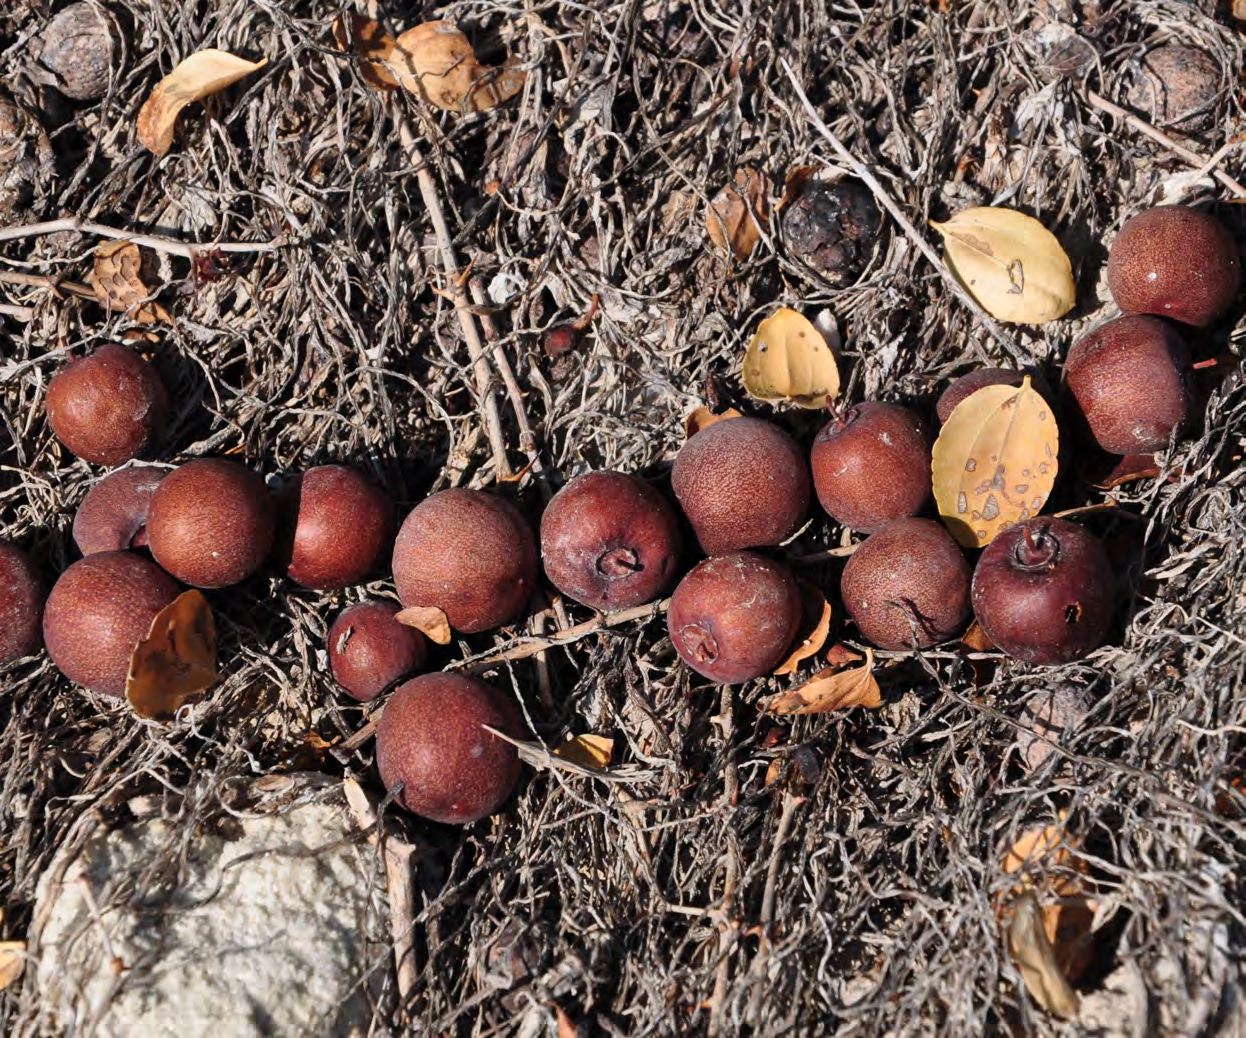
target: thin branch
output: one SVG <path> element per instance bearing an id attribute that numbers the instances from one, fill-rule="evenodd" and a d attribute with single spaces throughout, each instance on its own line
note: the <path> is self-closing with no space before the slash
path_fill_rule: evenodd
<path id="1" fill-rule="evenodd" d="M 55 220 L 0 229 L 0 242 L 65 232 L 89 234 L 110 239 L 126 241 L 161 252 L 182 257 L 193 261 L 196 256 L 204 252 L 239 253 L 265 253 L 275 251 L 283 243 L 279 240 L 251 243 L 189 244 L 166 237 L 137 233 L 100 224 L 77 217 L 66 217 Z"/>

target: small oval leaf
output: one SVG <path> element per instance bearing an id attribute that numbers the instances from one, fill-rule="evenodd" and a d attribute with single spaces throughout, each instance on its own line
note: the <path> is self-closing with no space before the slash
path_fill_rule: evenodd
<path id="1" fill-rule="evenodd" d="M 752 397 L 768 401 L 783 400 L 810 409 L 822 408 L 839 393 L 840 383 L 839 369 L 833 352 L 822 333 L 804 316 L 790 309 L 781 309 L 761 323 L 746 352 L 742 372 L 743 385 Z"/>

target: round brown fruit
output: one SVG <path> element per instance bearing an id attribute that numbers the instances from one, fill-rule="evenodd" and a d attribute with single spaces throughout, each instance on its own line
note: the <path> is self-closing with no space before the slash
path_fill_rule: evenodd
<path id="1" fill-rule="evenodd" d="M 39 64 L 53 74 L 55 86 L 68 97 L 77 100 L 94 100 L 104 97 L 120 71 L 121 34 L 112 16 L 102 4 L 88 1 L 71 4 L 60 11 L 51 21 L 37 43 Z"/>
<path id="2" fill-rule="evenodd" d="M 53 377 L 48 386 L 46 405 L 49 423 L 60 442 L 75 455 L 95 464 L 115 466 L 149 452 L 162 433 L 167 409 L 167 393 L 153 366 L 129 348 L 107 343 L 84 357 L 75 360 Z"/>
<path id="3" fill-rule="evenodd" d="M 486 725 L 517 739 L 521 734 L 517 712 L 499 690 L 477 679 L 460 674 L 439 673 L 420 676 L 399 686 L 386 703 L 376 733 L 376 759 L 381 778 L 388 791 L 403 782 L 399 801 L 411 812 L 434 821 L 452 824 L 468 824 L 494 813 L 511 795 L 520 777 L 521 764 L 515 747 L 482 728 Z"/>
<path id="4" fill-rule="evenodd" d="M 553 497 L 541 518 L 540 541 L 546 575 L 558 590 L 578 602 L 597 610 L 625 609 L 654 599 L 668 586 L 675 573 L 682 544 L 676 514 L 664 498 L 643 479 L 611 471 L 599 471 L 576 477 Z"/>
<path id="5" fill-rule="evenodd" d="M 988 367 L 972 371 L 952 381 L 940 396 L 936 404 L 936 413 L 940 423 L 946 423 L 952 412 L 960 403 L 981 389 L 998 385 L 1021 387 L 1024 376 L 1022 372 L 1007 369 Z"/>
<path id="6" fill-rule="evenodd" d="M 83 555 L 145 546 L 147 518 L 152 495 L 168 470 L 153 466 L 136 466 L 111 472 L 93 486 L 80 504 L 73 523 L 73 537 Z"/>
<path id="7" fill-rule="evenodd" d="M 1190 365 L 1189 353 L 1179 332 L 1159 318 L 1131 315 L 1106 322 L 1078 340 L 1070 350 L 1064 366 L 1065 380 L 1098 443 L 1107 451 L 1121 455 L 1149 453 L 1166 447 L 1171 437 L 1189 418 L 1190 400 L 1185 374 Z"/>
<path id="8" fill-rule="evenodd" d="M 881 648 L 896 651 L 928 647 L 960 633 L 969 619 L 971 570 L 960 548 L 942 525 L 927 519 L 904 518 L 892 521 L 866 539 L 849 558 L 841 578 L 841 597 L 862 636 Z"/>
<path id="9" fill-rule="evenodd" d="M 0 539 L 0 667 L 35 653 L 42 643 L 40 623 L 44 607 L 45 589 L 30 557 L 23 551 L 7 541 Z"/>
<path id="10" fill-rule="evenodd" d="M 782 222 L 783 236 L 790 252 L 835 285 L 849 284 L 858 278 L 873 252 L 880 232 L 881 214 L 870 191 L 857 180 L 842 180 L 832 184 L 808 181 L 784 211 Z"/>
<path id="11" fill-rule="evenodd" d="M 43 633 L 48 653 L 56 667 L 71 681 L 104 695 L 123 696 L 132 653 L 140 641 L 147 636 L 156 614 L 179 596 L 180 589 L 174 580 L 153 563 L 136 554 L 122 551 L 91 554 L 66 569 L 49 594 L 43 620 Z"/>
<path id="12" fill-rule="evenodd" d="M 214 588 L 236 584 L 258 570 L 272 547 L 276 513 L 267 487 L 257 474 L 240 464 L 222 459 L 196 459 L 185 464 L 166 475 L 152 496 L 147 525 L 149 547 L 155 560 L 172 575 L 193 587 Z"/>
<path id="13" fill-rule="evenodd" d="M 1006 528 L 982 552 L 972 582 L 972 606 L 982 631 L 1004 652 L 1025 662 L 1044 664 L 1066 663 L 1084 657 L 1103 642 L 1111 623 L 1115 606 L 1114 576 L 1106 550 L 1096 537 L 1077 524 L 1055 518 L 1041 517 Z"/>
<path id="14" fill-rule="evenodd" d="M 738 684 L 768 673 L 781 661 L 797 631 L 802 613 L 801 597 L 795 580 L 785 566 L 750 552 L 735 552 L 703 560 L 684 577 L 673 593 L 668 614 L 668 631 L 678 655 L 696 672 L 718 683 Z"/>
<path id="15" fill-rule="evenodd" d="M 916 514 L 931 496 L 931 437 L 925 425 L 910 409 L 892 403 L 866 402 L 853 406 L 832 418 L 815 439 L 811 455 L 814 483 L 820 502 L 828 514 L 851 529 L 871 534 L 892 520 Z"/>
<path id="16" fill-rule="evenodd" d="M 1207 326 L 1225 313 L 1235 302 L 1240 283 L 1240 259 L 1236 242 L 1226 227 L 1210 214 L 1183 206 L 1162 206 L 1143 211 L 1125 222 L 1108 252 L 1107 274 L 1111 294 L 1123 313 L 1164 316 L 1193 326 Z"/>
<path id="17" fill-rule="evenodd" d="M 1214 123 L 1216 102 L 1225 74 L 1219 63 L 1204 50 L 1179 44 L 1168 44 L 1150 51 L 1143 59 L 1141 69 L 1127 95 L 1128 103 L 1154 124 L 1193 133 Z"/>
<path id="18" fill-rule="evenodd" d="M 331 671 L 338 684 L 354 698 L 368 703 L 396 681 L 424 667 L 427 661 L 428 651 L 426 639 L 419 631 L 395 620 L 399 605 L 386 601 L 368 601 L 346 608 L 337 618 L 329 631 L 328 648 Z"/>
<path id="19" fill-rule="evenodd" d="M 397 536 L 393 556 L 393 575 L 400 600 L 408 607 L 435 607 L 444 611 L 452 628 L 465 633 L 478 633 L 509 622 L 522 611 L 535 586 L 538 568 L 536 547 L 530 526 L 515 507 L 501 498 L 482 491 L 458 488 L 430 495 L 407 516 Z"/>
<path id="20" fill-rule="evenodd" d="M 672 488 L 705 553 L 710 556 L 745 548 L 779 545 L 796 531 L 807 513 L 810 495 L 808 466 L 799 445 L 783 430 L 768 421 L 742 417 L 717 422 L 694 434 L 679 451 L 672 470 Z"/>
<path id="21" fill-rule="evenodd" d="M 338 465 L 317 466 L 285 483 L 278 500 L 281 520 L 274 550 L 277 565 L 297 584 L 311 589 L 332 590 L 363 581 L 392 543 L 395 524 L 394 506 L 391 498 L 354 468 Z"/>

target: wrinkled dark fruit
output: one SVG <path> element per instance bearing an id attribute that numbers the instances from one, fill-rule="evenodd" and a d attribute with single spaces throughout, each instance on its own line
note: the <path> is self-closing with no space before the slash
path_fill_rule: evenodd
<path id="1" fill-rule="evenodd" d="M 149 452 L 162 434 L 168 403 L 165 388 L 154 368 L 128 347 L 107 343 L 88 355 L 72 362 L 53 377 L 47 389 L 46 406 L 49 423 L 60 442 L 75 455 L 95 464 L 115 466 Z"/>
<path id="2" fill-rule="evenodd" d="M 835 285 L 846 285 L 856 280 L 870 259 L 881 229 L 881 216 L 873 196 L 865 186 L 854 180 L 842 180 L 832 184 L 810 181 L 804 185 L 796 199 L 783 210 L 782 230 L 789 254 L 809 266 Z"/>
<path id="3" fill-rule="evenodd" d="M 518 617 L 535 588 L 538 568 L 537 550 L 531 528 L 515 507 L 500 497 L 481 491 L 457 488 L 430 495 L 407 516 L 396 539 L 393 556 L 393 573 L 398 595 L 405 606 L 435 607 L 444 611 L 453 629 L 466 633 L 476 633 L 497 627 Z"/>
<path id="4" fill-rule="evenodd" d="M 936 404 L 936 415 L 941 424 L 946 422 L 955 408 L 961 403 L 979 390 L 990 386 L 1003 385 L 1018 387 L 1022 385 L 1024 376 L 1022 372 L 1007 369 L 987 367 L 975 370 L 953 380 L 942 393 Z"/>
<path id="5" fill-rule="evenodd" d="M 797 531 L 808 510 L 810 494 L 808 464 L 797 442 L 775 424 L 754 418 L 735 418 L 710 425 L 693 435 L 679 451 L 672 472 L 672 488 L 706 555 L 715 555 L 744 548 L 776 546 Z"/>
<path id="6" fill-rule="evenodd" d="M 815 439 L 811 455 L 814 483 L 819 500 L 828 514 L 851 529 L 870 534 L 894 519 L 915 515 L 932 495 L 931 466 L 932 441 L 926 426 L 910 409 L 892 403 L 867 402 L 853 406 L 830 420 Z"/>
<path id="7" fill-rule="evenodd" d="M 41 625 L 45 596 L 45 587 L 29 556 L 10 542 L 0 539 L 0 667 L 37 652 L 42 643 Z"/>
<path id="8" fill-rule="evenodd" d="M 973 609 L 983 631 L 1001 650 L 1022 661 L 1041 664 L 1060 664 L 1083 658 L 1104 641 L 1115 611 L 1115 579 L 1107 553 L 1099 539 L 1079 525 L 1064 520 L 1042 517 L 1004 529 L 983 552 L 973 575 L 972 590 Z"/>
<path id="9" fill-rule="evenodd" d="M 66 96 L 75 100 L 94 100 L 104 97 L 111 81 L 120 74 L 120 36 L 113 18 L 102 4 L 94 2 L 78 2 L 65 7 L 53 18 L 36 43 L 39 64 L 52 73 L 54 85 Z"/>
<path id="10" fill-rule="evenodd" d="M 841 597 L 863 638 L 886 650 L 924 648 L 958 635 L 969 621 L 971 569 L 961 549 L 943 526 L 927 519 L 905 518 L 893 521 L 866 539 L 849 558 L 841 578 Z"/>
<path id="11" fill-rule="evenodd" d="M 178 597 L 181 589 L 169 575 L 145 558 L 127 551 L 94 553 L 71 565 L 61 576 L 48 596 L 43 621 L 43 635 L 50 658 L 60 671 L 72 681 L 101 694 L 123 697 L 131 656 L 139 641 L 147 636 L 156 614 Z"/>
<path id="12" fill-rule="evenodd" d="M 347 693 L 360 702 L 369 702 L 396 681 L 421 669 L 426 665 L 428 654 L 427 640 L 419 631 L 394 619 L 400 608 L 396 603 L 385 601 L 368 601 L 347 608 L 335 619 L 328 636 L 328 649 L 331 671 L 336 681 Z"/>
<path id="13" fill-rule="evenodd" d="M 325 590 L 339 589 L 364 580 L 393 543 L 396 513 L 391 498 L 359 472 L 349 466 L 327 465 L 313 468 L 287 482 L 277 499 L 280 519 L 274 550 L 275 561 L 291 580 L 304 587 Z"/>
<path id="14" fill-rule="evenodd" d="M 1190 368 L 1189 353 L 1179 332 L 1159 318 L 1132 315 L 1106 322 L 1078 340 L 1070 350 L 1064 366 L 1065 380 L 1098 443 L 1105 450 L 1119 455 L 1142 454 L 1166 448 L 1172 435 L 1188 420 L 1191 402 L 1185 374 Z"/>
<path id="15" fill-rule="evenodd" d="M 672 596 L 668 614 L 668 632 L 679 656 L 696 672 L 713 681 L 728 684 L 741 683 L 769 673 L 781 662 L 797 631 L 802 613 L 801 597 L 796 582 L 785 566 L 750 552 L 735 552 L 702 561 L 683 578 Z"/>
<path id="16" fill-rule="evenodd" d="M 238 583 L 256 571 L 268 556 L 274 538 L 275 508 L 265 483 L 254 471 L 234 462 L 222 459 L 199 459 L 188 462 L 168 474 L 154 492 L 148 515 L 148 541 L 152 555 L 163 568 L 188 585 L 203 588 L 218 588 Z"/>
<path id="17" fill-rule="evenodd" d="M 1193 326 L 1204 327 L 1226 313 L 1235 301 L 1240 285 L 1240 256 L 1232 233 L 1213 216 L 1184 206 L 1163 206 L 1146 210 L 1126 221 L 1110 248 L 1107 266 L 1108 284 L 1114 300 L 1124 314 L 1147 314 L 1167 317 Z"/>
<path id="18" fill-rule="evenodd" d="M 614 610 L 639 605 L 655 598 L 672 582 L 682 546 L 677 515 L 664 498 L 643 479 L 612 471 L 587 473 L 571 481 L 550 501 L 541 520 L 540 539 L 545 574 L 559 591 L 580 603 L 598 610 Z"/>
<path id="19" fill-rule="evenodd" d="M 73 537 L 83 556 L 106 551 L 118 551 L 146 545 L 146 525 L 151 499 L 155 490 L 166 474 L 166 469 L 153 466 L 134 466 L 109 473 L 89 490 L 79 507 L 73 523 Z"/>
<path id="20" fill-rule="evenodd" d="M 376 760 L 383 784 L 390 791 L 401 781 L 404 789 L 397 800 L 411 812 L 437 822 L 465 825 L 495 813 L 510 797 L 520 777 L 521 764 L 515 747 L 483 729 L 485 724 L 514 738 L 522 737 L 517 711 L 499 690 L 481 680 L 459 674 L 439 673 L 420 676 L 399 686 L 386 703 L 376 732 Z"/>
<path id="21" fill-rule="evenodd" d="M 1127 94 L 1127 103 L 1148 121 L 1160 127 L 1195 132 L 1207 128 L 1214 122 L 1216 101 L 1226 77 L 1219 63 L 1204 50 L 1179 44 L 1170 44 L 1153 49 L 1143 58 L 1141 67 Z"/>

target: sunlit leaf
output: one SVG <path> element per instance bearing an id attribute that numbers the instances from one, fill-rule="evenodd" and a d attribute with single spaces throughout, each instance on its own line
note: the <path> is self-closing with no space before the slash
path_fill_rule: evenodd
<path id="1" fill-rule="evenodd" d="M 206 599 L 200 591 L 191 590 L 184 593 L 159 612 L 153 620 L 147 637 L 140 642 L 132 654 L 126 685 L 126 699 L 136 714 L 147 719 L 171 718 L 184 703 L 216 682 L 219 677 L 216 671 L 216 635 L 214 619 Z"/>
<path id="2" fill-rule="evenodd" d="M 397 40 L 378 22 L 354 12 L 349 12 L 340 16 L 334 23 L 333 32 L 338 48 L 345 51 L 351 48 L 362 59 L 359 66 L 362 77 L 373 87 L 386 90 L 398 88 L 399 81 L 385 65 L 391 58 Z"/>
<path id="3" fill-rule="evenodd" d="M 589 734 L 585 734 L 566 741 L 553 750 L 553 755 L 588 768 L 597 769 L 604 769 L 608 767 L 612 758 L 614 741 L 607 737 Z"/>
<path id="4" fill-rule="evenodd" d="M 802 600 L 802 618 L 791 654 L 772 672 L 776 677 L 795 673 L 801 662 L 813 656 L 821 650 L 828 637 L 832 615 L 832 608 L 827 598 L 817 586 L 807 581 L 799 581 Z"/>
<path id="5" fill-rule="evenodd" d="M 158 84 L 139 113 L 137 129 L 139 140 L 157 156 L 164 156 L 171 147 L 178 115 L 187 104 L 201 100 L 229 86 L 263 67 L 266 61 L 251 62 L 221 50 L 205 49 L 189 56 Z"/>
<path id="6" fill-rule="evenodd" d="M 711 241 L 722 250 L 729 251 L 739 260 L 748 259 L 761 237 L 757 220 L 765 222 L 768 216 L 767 180 L 758 171 L 747 167 L 736 171 L 732 184 L 725 186 L 709 203 L 706 216 L 706 228 Z"/>
<path id="7" fill-rule="evenodd" d="M 878 708 L 881 704 L 881 693 L 873 672 L 873 651 L 867 648 L 865 662 L 859 667 L 848 670 L 825 669 L 798 689 L 781 693 L 771 698 L 766 705 L 767 711 L 779 715 L 799 715 L 823 713 L 855 706 Z"/>
<path id="8" fill-rule="evenodd" d="M 0 945 L 0 993 L 16 981 L 23 973 L 26 956 L 26 941 L 2 941 Z"/>
<path id="9" fill-rule="evenodd" d="M 1014 899 L 1007 934 L 1009 951 L 1021 974 L 1027 990 L 1037 1003 L 1050 1012 L 1063 1018 L 1071 1018 L 1078 1013 L 1079 1000 L 1058 962 L 1051 941 L 1046 932 L 1037 899 L 1032 892 L 1027 892 Z"/>
<path id="10" fill-rule="evenodd" d="M 747 391 L 758 399 L 787 401 L 809 409 L 822 408 L 840 392 L 840 378 L 838 365 L 833 352 L 821 332 L 804 316 L 790 309 L 781 309 L 761 324 L 746 350 L 741 377 Z"/>
<path id="11" fill-rule="evenodd" d="M 398 622 L 417 629 L 437 645 L 448 645 L 452 638 L 451 627 L 446 613 L 438 607 L 426 606 L 406 607 L 394 616 Z"/>
<path id="12" fill-rule="evenodd" d="M 482 111 L 508 100 L 522 91 L 527 73 L 509 64 L 495 67 L 480 64 L 468 39 L 452 22 L 434 21 L 415 26 L 398 36 L 387 66 L 403 87 L 439 109 L 456 113 Z"/>
<path id="13" fill-rule="evenodd" d="M 687 415 L 684 421 L 685 437 L 690 438 L 697 433 L 720 421 L 742 417 L 740 412 L 733 408 L 729 408 L 719 413 L 715 413 L 703 405 Z"/>
<path id="14" fill-rule="evenodd" d="M 139 323 L 169 322 L 169 314 L 161 304 L 149 298 L 153 293 L 143 279 L 143 255 L 138 245 L 131 242 L 115 241 L 97 247 L 94 254 L 93 269 L 87 279 L 100 303 L 108 310 L 126 313 Z"/>

